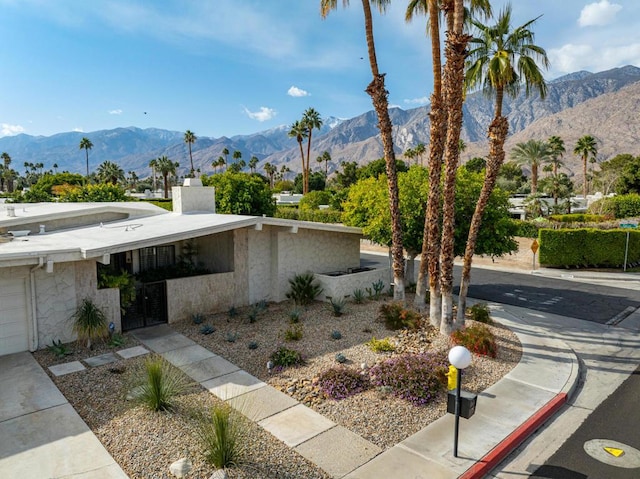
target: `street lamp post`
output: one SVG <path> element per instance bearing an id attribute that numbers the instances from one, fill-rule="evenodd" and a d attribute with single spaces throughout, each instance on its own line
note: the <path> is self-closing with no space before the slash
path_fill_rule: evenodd
<path id="1" fill-rule="evenodd" d="M 454 449 L 453 451 L 454 457 L 458 457 L 458 441 L 459 423 L 461 400 L 461 377 L 462 371 L 470 365 L 471 359 L 471 355 L 468 349 L 462 346 L 455 346 L 450 351 L 448 355 L 449 362 L 458 370 L 457 377 L 455 405 L 455 418 L 454 441 Z"/>

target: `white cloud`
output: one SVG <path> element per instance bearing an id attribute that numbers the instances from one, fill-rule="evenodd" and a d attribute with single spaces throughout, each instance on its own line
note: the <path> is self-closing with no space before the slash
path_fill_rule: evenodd
<path id="1" fill-rule="evenodd" d="M 6 123 L 2 123 L 1 125 L 0 123 L 0 137 L 7 136 L 13 136 L 22 133 L 24 133 L 25 129 L 22 126 L 18 125 L 11 125 Z"/>
<path id="2" fill-rule="evenodd" d="M 277 113 L 275 109 L 270 108 L 262 106 L 258 111 L 252 112 L 244 106 L 244 112 L 252 119 L 262 122 L 269 120 L 275 117 Z"/>
<path id="3" fill-rule="evenodd" d="M 610 3 L 609 0 L 600 0 L 599 2 L 586 5 L 581 11 L 578 23 L 581 27 L 592 26 L 606 25 L 613 22 L 617 13 L 622 9 L 621 5 L 614 3 Z"/>
<path id="4" fill-rule="evenodd" d="M 76 127 L 71 131 L 78 132 L 84 132 L 84 130 L 80 127 Z"/>
<path id="5" fill-rule="evenodd" d="M 416 105 L 423 105 L 429 103 L 429 100 L 427 96 L 422 97 L 410 99 L 405 99 L 403 100 L 405 104 Z"/>
<path id="6" fill-rule="evenodd" d="M 640 64 L 640 43 L 629 43 L 631 44 L 616 46 L 606 46 L 602 45 L 597 48 L 583 44 L 577 45 L 571 44 L 567 44 L 558 49 L 552 49 L 548 51 L 548 54 L 552 67 L 554 73 L 569 73 L 581 70 L 586 70 L 594 72 L 602 71 L 624 65 L 636 65 Z"/>
<path id="7" fill-rule="evenodd" d="M 110 110 L 107 112 L 111 115 L 121 115 L 123 112 L 123 110 L 119 109 L 113 109 L 115 110 Z"/>
<path id="8" fill-rule="evenodd" d="M 286 93 L 290 96 L 295 97 L 303 97 L 310 96 L 310 94 L 306 91 L 295 86 L 291 86 Z"/>

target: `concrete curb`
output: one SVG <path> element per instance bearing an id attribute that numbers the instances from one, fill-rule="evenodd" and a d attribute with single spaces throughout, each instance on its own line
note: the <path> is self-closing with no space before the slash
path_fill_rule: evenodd
<path id="1" fill-rule="evenodd" d="M 499 444 L 474 465 L 462 474 L 458 479 L 480 479 L 490 472 L 494 468 L 550 418 L 567 402 L 568 398 L 567 393 L 563 392 L 557 395 L 534 414 L 524 423 L 516 429 Z"/>

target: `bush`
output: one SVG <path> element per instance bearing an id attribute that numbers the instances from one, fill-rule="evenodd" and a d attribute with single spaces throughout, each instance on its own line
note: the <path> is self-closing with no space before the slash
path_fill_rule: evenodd
<path id="1" fill-rule="evenodd" d="M 612 216 L 617 219 L 624 218 L 636 217 L 640 216 L 640 195 L 636 194 L 628 194 L 626 195 L 620 195 L 608 198 L 601 199 L 591 204 L 588 209 L 589 213 L 595 214 Z"/>
<path id="2" fill-rule="evenodd" d="M 237 465 L 243 460 L 247 445 L 248 424 L 246 418 L 226 404 L 215 405 L 209 417 L 204 416 L 200 418 L 199 425 L 200 438 L 205 450 L 205 461 L 217 468 L 223 468 Z"/>
<path id="3" fill-rule="evenodd" d="M 366 343 L 369 348 L 374 352 L 378 353 L 385 352 L 391 352 L 395 351 L 396 347 L 389 339 L 385 338 L 379 340 L 374 337 Z"/>
<path id="4" fill-rule="evenodd" d="M 178 369 L 173 367 L 165 360 L 159 356 L 152 355 L 146 359 L 144 365 L 144 370 L 141 374 L 142 378 L 136 378 L 135 391 L 135 398 L 138 402 L 143 404 L 149 409 L 153 411 L 164 411 L 173 409 L 175 397 L 187 391 L 189 387 L 189 383 L 185 375 Z"/>
<path id="5" fill-rule="evenodd" d="M 549 216 L 549 220 L 556 222 L 565 223 L 595 223 L 607 221 L 609 219 L 606 215 L 586 214 L 564 214 L 562 215 L 553 215 Z"/>
<path id="6" fill-rule="evenodd" d="M 537 238 L 540 227 L 540 223 L 535 221 L 521 220 L 512 220 L 516 227 L 515 236 L 529 238 Z"/>
<path id="7" fill-rule="evenodd" d="M 324 190 L 320 191 L 311 191 L 304 195 L 300 201 L 299 206 L 300 211 L 319 210 L 319 205 L 328 205 L 331 203 L 332 195 L 329 191 Z"/>
<path id="8" fill-rule="evenodd" d="M 483 323 L 490 324 L 494 324 L 490 316 L 490 309 L 486 303 L 478 303 L 468 308 L 468 310 L 472 320 Z"/>
<path id="9" fill-rule="evenodd" d="M 68 345 L 64 344 L 59 339 L 57 342 L 53 340 L 51 345 L 47 346 L 47 350 L 53 354 L 57 358 L 63 358 L 68 355 L 73 354 L 73 352 Z"/>
<path id="10" fill-rule="evenodd" d="M 461 329 L 452 333 L 451 337 L 456 344 L 464 346 L 470 351 L 476 354 L 495 358 L 497 354 L 497 347 L 493 333 L 484 325 L 480 324 Z"/>
<path id="11" fill-rule="evenodd" d="M 293 300 L 296 304 L 303 305 L 307 305 L 313 302 L 315 299 L 324 289 L 314 282 L 314 276 L 311 272 L 304 274 L 299 274 L 288 280 L 291 287 L 290 292 L 286 294 L 286 297 Z"/>
<path id="12" fill-rule="evenodd" d="M 329 369 L 321 373 L 318 384 L 323 393 L 327 395 L 330 399 L 339 400 L 351 396 L 364 391 L 369 388 L 370 384 L 367 377 L 356 370 L 341 366 L 337 366 Z"/>
<path id="13" fill-rule="evenodd" d="M 342 222 L 342 213 L 339 211 L 334 209 L 320 210 L 300 210 L 296 208 L 288 206 L 279 206 L 276 211 L 274 217 L 279 218 L 324 223 L 334 224 Z"/>
<path id="14" fill-rule="evenodd" d="M 87 348 L 91 349 L 91 341 L 104 338 L 108 335 L 108 329 L 107 318 L 103 311 L 93 303 L 91 299 L 85 298 L 77 310 L 72 317 L 74 323 L 72 329 L 77 335 L 79 341 L 87 340 Z"/>
<path id="15" fill-rule="evenodd" d="M 345 311 L 346 305 L 346 296 L 343 298 L 329 298 L 330 302 L 331 310 L 334 316 L 339 317 L 343 315 Z"/>
<path id="16" fill-rule="evenodd" d="M 270 361 L 272 362 L 274 366 L 281 367 L 287 367 L 305 364 L 303 358 L 300 352 L 282 346 L 275 351 L 270 357 Z"/>
<path id="17" fill-rule="evenodd" d="M 370 373 L 372 384 L 378 387 L 389 387 L 395 396 L 406 400 L 415 405 L 425 405 L 435 398 L 438 392 L 443 391 L 446 383 L 447 360 L 444 356 L 430 353 L 422 354 L 405 354 L 393 357 L 372 367 Z"/>
<path id="18" fill-rule="evenodd" d="M 379 313 L 383 320 L 387 329 L 391 330 L 406 329 L 415 330 L 421 328 L 421 316 L 417 313 L 413 311 L 405 309 L 401 303 L 394 302 L 382 304 L 379 309 Z"/>
<path id="19" fill-rule="evenodd" d="M 365 299 L 364 291 L 361 289 L 358 289 L 354 290 L 353 295 L 354 303 L 359 304 L 360 304 L 364 303 Z"/>
<path id="20" fill-rule="evenodd" d="M 297 341 L 303 338 L 303 330 L 300 324 L 295 324 L 290 327 L 285 331 L 284 336 L 285 341 Z"/>

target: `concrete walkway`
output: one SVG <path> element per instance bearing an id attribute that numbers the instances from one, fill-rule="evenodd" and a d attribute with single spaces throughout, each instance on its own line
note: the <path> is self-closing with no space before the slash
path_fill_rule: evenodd
<path id="1" fill-rule="evenodd" d="M 523 355 L 519 364 L 505 378 L 479 395 L 475 416 L 460 421 L 459 458 L 453 458 L 453 415 L 447 415 L 390 449 L 385 451 L 256 378 L 165 325 L 134 331 L 135 335 L 146 348 L 159 354 L 208 390 L 260 424 L 264 429 L 337 479 L 405 477 L 432 479 L 483 476 L 490 462 L 487 458 L 500 451 L 510 451 L 515 445 L 524 424 L 534 424 L 537 428 L 545 418 L 538 413 L 549 409 L 550 404 L 561 405 L 577 386 L 578 364 L 574 353 L 563 341 L 548 338 L 544 331 L 498 309 L 491 314 L 515 331 L 523 345 Z M 0 470 L 12 477 L 38 478 L 67 477 L 118 479 L 127 477 L 29 353 L 0 357 Z"/>

